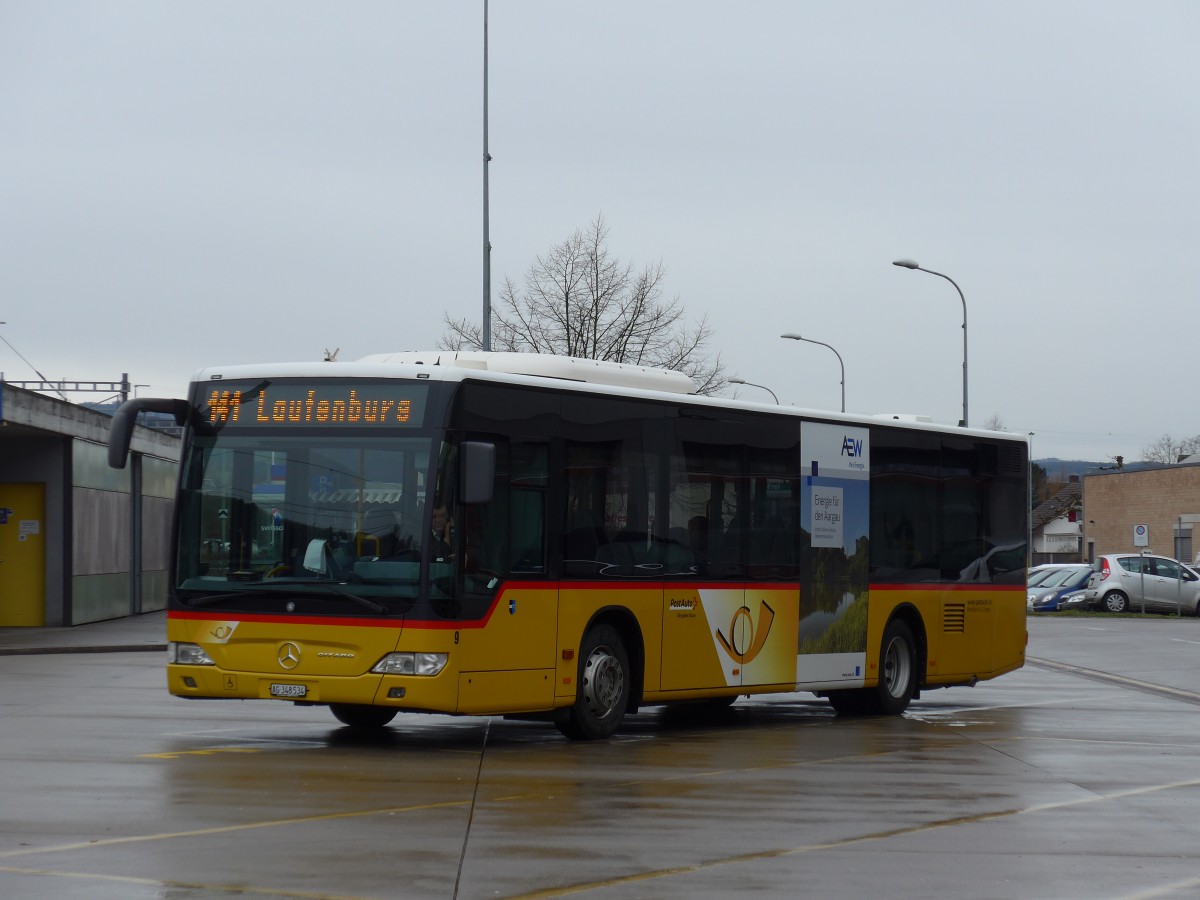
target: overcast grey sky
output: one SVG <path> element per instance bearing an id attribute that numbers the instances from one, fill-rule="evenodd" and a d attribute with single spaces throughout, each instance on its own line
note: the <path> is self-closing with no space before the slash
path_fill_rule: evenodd
<path id="1" fill-rule="evenodd" d="M 1200 214 L 1200 5 L 1192 2 L 773 2 L 493 0 L 490 7 L 490 124 L 493 281 L 520 280 L 532 259 L 603 212 L 616 256 L 667 266 L 666 288 L 695 318 L 707 314 L 728 373 L 772 388 L 783 403 L 825 409 L 839 407 L 838 359 L 824 347 L 779 339 L 794 331 L 835 346 L 845 361 L 848 411 L 920 413 L 953 424 L 962 412 L 962 304 L 948 281 L 890 265 L 904 256 L 956 279 L 968 301 L 971 424 L 999 415 L 1011 432 L 1033 433 L 1034 456 L 1136 459 L 1160 435 L 1200 434 L 1196 395 Z M 142 395 L 182 396 L 190 373 L 203 365 L 319 359 L 434 346 L 444 315 L 479 317 L 482 303 L 482 2 L 42 2 L 0 1 L 0 322 L 0 334 L 49 378 L 117 380 L 127 370 Z M 0 369 L 13 381 L 37 376 L 1 342 Z M 766 392 L 743 386 L 741 397 L 770 400 Z"/>

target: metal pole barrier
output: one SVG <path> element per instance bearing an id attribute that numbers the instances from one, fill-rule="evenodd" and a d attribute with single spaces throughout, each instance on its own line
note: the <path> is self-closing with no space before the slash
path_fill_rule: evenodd
<path id="1" fill-rule="evenodd" d="M 1181 562 L 1181 567 L 1178 574 L 1177 585 L 1177 616 L 1182 618 L 1182 587 L 1184 572 Z M 1176 533 L 1179 537 L 1179 542 L 1181 547 L 1182 531 L 1182 517 L 1180 516 L 1177 521 L 1177 526 Z"/>

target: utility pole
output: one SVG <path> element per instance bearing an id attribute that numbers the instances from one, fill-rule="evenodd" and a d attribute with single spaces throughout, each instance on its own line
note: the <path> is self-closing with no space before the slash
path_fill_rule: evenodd
<path id="1" fill-rule="evenodd" d="M 491 160 L 488 147 L 488 0 L 484 0 L 483 97 L 483 278 L 482 347 L 484 351 L 491 351 L 491 330 L 490 326 L 491 306 L 491 282 L 490 259 L 491 254 L 489 198 L 489 164 Z"/>

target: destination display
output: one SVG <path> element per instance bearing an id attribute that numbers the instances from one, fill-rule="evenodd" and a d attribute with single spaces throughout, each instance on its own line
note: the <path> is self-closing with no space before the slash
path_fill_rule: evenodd
<path id="1" fill-rule="evenodd" d="M 202 421 L 217 429 L 229 427 L 420 427 L 423 422 L 428 391 L 428 385 L 400 382 L 315 382 L 295 379 L 277 382 L 229 383 L 197 385 L 195 399 Z"/>

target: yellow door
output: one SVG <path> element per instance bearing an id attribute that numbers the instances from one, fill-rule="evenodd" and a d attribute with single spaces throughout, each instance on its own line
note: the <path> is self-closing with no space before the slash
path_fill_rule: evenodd
<path id="1" fill-rule="evenodd" d="M 45 624 L 45 528 L 44 483 L 0 483 L 0 626 L 41 626 Z"/>

